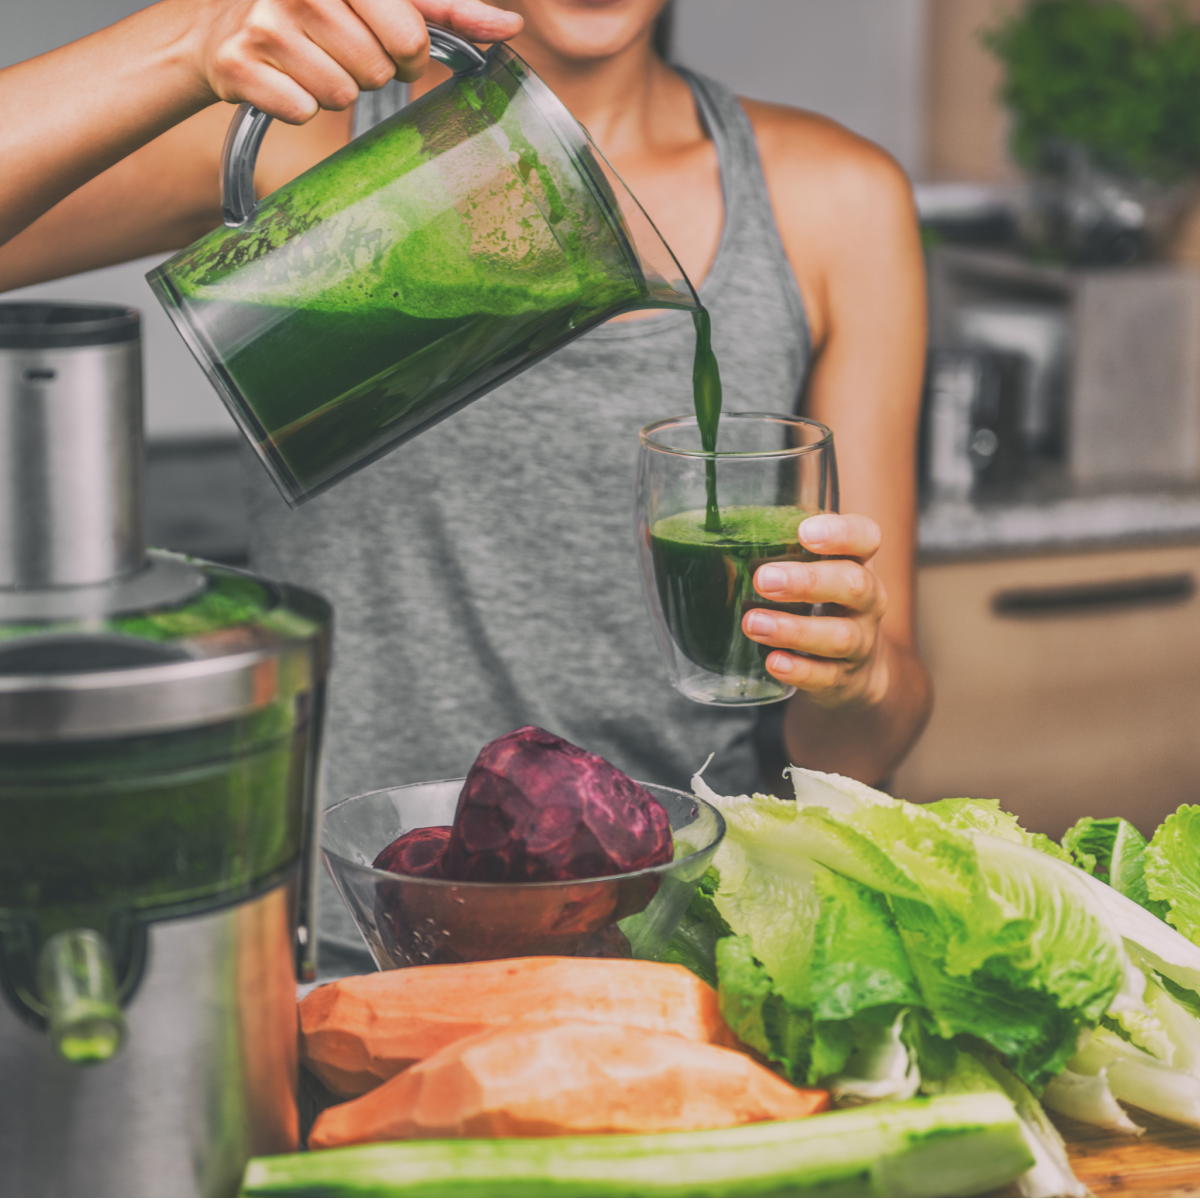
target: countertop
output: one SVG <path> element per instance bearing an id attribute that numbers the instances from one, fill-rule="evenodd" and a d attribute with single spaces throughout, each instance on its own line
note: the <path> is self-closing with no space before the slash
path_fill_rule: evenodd
<path id="1" fill-rule="evenodd" d="M 922 563 L 1010 556 L 1200 541 L 1200 484 L 1171 486 L 1152 482 L 1084 492 L 1075 489 L 1051 476 L 1002 492 L 963 500 L 927 499 L 920 512 L 919 552 Z"/>

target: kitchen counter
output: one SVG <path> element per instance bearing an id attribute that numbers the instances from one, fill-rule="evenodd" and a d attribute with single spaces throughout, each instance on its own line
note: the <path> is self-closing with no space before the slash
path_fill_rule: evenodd
<path id="1" fill-rule="evenodd" d="M 931 501 L 922 506 L 919 529 L 919 551 L 921 563 L 1169 544 L 1200 540 L 1200 486 L 1165 488 L 1161 485 L 1088 493 L 1074 491 L 1050 479 L 975 500 Z"/>

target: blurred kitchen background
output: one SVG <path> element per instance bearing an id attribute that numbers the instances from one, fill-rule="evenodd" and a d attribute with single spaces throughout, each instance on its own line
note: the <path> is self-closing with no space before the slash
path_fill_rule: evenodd
<path id="1" fill-rule="evenodd" d="M 1079 815 L 1126 815 L 1147 832 L 1176 805 L 1200 798 L 1200 296 L 1200 36 L 1200 0 L 1095 4 L 1078 0 L 673 0 L 667 35 L 673 59 L 726 81 L 743 95 L 824 112 L 888 149 L 914 178 L 928 250 L 931 287 L 931 361 L 921 434 L 920 635 L 938 692 L 935 713 L 923 739 L 891 784 L 895 794 L 919 801 L 957 795 L 998 798 L 1031 826 L 1057 835 Z M 150 543 L 236 564 L 245 561 L 246 527 L 233 425 L 144 284 L 147 260 L 9 294 L 130 303 L 144 312 L 148 452 L 147 520 Z M 116 20 L 142 6 L 135 0 L 0 0 L 0 65 L 22 60 Z"/>

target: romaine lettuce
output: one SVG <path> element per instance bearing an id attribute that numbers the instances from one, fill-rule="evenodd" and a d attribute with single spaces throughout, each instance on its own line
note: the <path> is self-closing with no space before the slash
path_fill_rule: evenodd
<path id="1" fill-rule="evenodd" d="M 685 922 L 683 941 L 719 982 L 722 1009 L 737 1032 L 796 1082 L 823 1083 L 845 1102 L 905 1096 L 918 1076 L 926 1092 L 953 1076 L 963 1048 L 999 1055 L 986 1069 L 1015 1072 L 1011 1088 L 1043 1089 L 1046 1105 L 1115 1130 L 1137 1129 L 1116 1103 L 1120 1098 L 1186 1123 L 1200 1123 L 1200 948 L 1151 912 L 1159 904 L 1176 926 L 1200 937 L 1200 807 L 1184 808 L 1165 823 L 1148 848 L 1132 826 L 1120 820 L 1080 822 L 1067 840 L 1071 853 L 1024 829 L 995 802 L 961 799 L 920 806 L 899 801 L 851 780 L 793 768 L 796 802 L 762 796 L 718 797 L 697 776 L 692 787 L 725 815 L 728 834 Z M 1056 1160 L 1052 1144 L 1038 1158 L 1052 1177 Z"/>
<path id="2" fill-rule="evenodd" d="M 967 829 L 1014 841 L 1042 851 L 1065 862 L 1073 865 L 1072 855 L 1043 833 L 1031 833 L 1023 828 L 1016 817 L 1002 809 L 998 800 L 955 798 L 931 803 L 921 806 L 927 811 L 934 812 L 954 828 Z"/>
<path id="3" fill-rule="evenodd" d="M 1063 846 L 1073 854 L 1077 865 L 1158 916 L 1166 917 L 1166 906 L 1151 900 L 1144 875 L 1146 862 L 1146 841 L 1135 827 L 1124 818 L 1083 818 L 1070 828 L 1063 837 Z"/>
<path id="4" fill-rule="evenodd" d="M 1166 819 L 1153 836 L 1145 856 L 1145 879 L 1150 898 L 1170 906 L 1164 918 L 1193 943 L 1200 946 L 1200 806 L 1184 805 Z"/>

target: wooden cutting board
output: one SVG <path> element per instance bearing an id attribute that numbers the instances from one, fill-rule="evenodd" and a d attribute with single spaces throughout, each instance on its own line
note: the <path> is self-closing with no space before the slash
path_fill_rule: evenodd
<path id="1" fill-rule="evenodd" d="M 1131 1118 L 1147 1132 L 1140 1138 L 1112 1134 L 1098 1128 L 1055 1115 L 1054 1122 L 1063 1134 L 1076 1175 L 1097 1197 L 1200 1197 L 1200 1131 L 1183 1128 L 1136 1109 L 1130 1109 Z"/>

